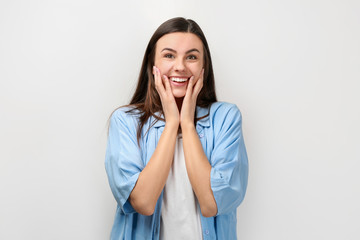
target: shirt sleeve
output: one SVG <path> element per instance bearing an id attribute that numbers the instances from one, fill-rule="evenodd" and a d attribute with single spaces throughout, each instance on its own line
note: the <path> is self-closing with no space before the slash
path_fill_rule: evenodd
<path id="1" fill-rule="evenodd" d="M 226 214 L 237 209 L 244 198 L 247 186 L 248 178 L 248 160 L 242 132 L 242 117 L 238 108 L 233 104 L 229 107 L 221 107 L 216 111 L 213 123 L 214 129 L 214 148 L 211 157 L 211 163 L 212 167 L 211 172 L 211 186 L 218 209 L 217 215 Z"/>
<path id="2" fill-rule="evenodd" d="M 125 214 L 127 214 L 135 212 L 128 199 L 135 185 L 140 173 L 144 166 L 142 161 L 140 148 L 138 146 L 136 133 L 137 129 L 137 122 L 134 117 L 127 113 L 122 109 L 120 108 L 111 115 L 110 122 L 109 131 L 105 161 L 105 166 L 110 187 L 115 198 L 119 206 Z"/>

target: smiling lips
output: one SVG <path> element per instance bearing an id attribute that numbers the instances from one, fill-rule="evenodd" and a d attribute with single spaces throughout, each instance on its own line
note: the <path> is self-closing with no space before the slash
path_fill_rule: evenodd
<path id="1" fill-rule="evenodd" d="M 170 77 L 170 80 L 173 82 L 179 83 L 183 83 L 189 80 L 189 78 L 185 77 Z"/>

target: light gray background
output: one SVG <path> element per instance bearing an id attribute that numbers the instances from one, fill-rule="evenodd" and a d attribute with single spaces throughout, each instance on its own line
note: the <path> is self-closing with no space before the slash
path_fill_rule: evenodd
<path id="1" fill-rule="evenodd" d="M 145 48 L 150 36 L 163 21 L 175 16 L 191 17 L 198 22 L 207 36 L 212 54 L 219 100 L 236 103 L 243 113 L 243 128 L 250 164 L 249 184 L 246 198 L 238 210 L 238 237 L 243 240 L 295 240 L 299 239 L 360 240 L 359 226 L 360 220 L 360 143 L 360 96 L 360 1 L 354 0 L 197 1 L 149 1 L 65 0 L 52 1 L 0 0 L 0 7 L 0 212 L 0 239 L 32 239 L 36 240 L 61 239 L 84 239 L 91 240 L 108 239 L 115 211 L 115 201 L 108 186 L 104 166 L 107 120 L 113 109 L 128 102 L 133 91 Z"/>

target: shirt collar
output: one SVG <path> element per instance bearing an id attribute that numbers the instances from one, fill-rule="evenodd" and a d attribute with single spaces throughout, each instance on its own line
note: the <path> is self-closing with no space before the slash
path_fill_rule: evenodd
<path id="1" fill-rule="evenodd" d="M 209 112 L 209 108 L 204 108 L 197 106 L 196 109 L 197 116 L 195 117 L 199 118 L 204 116 L 208 114 Z M 204 126 L 202 127 L 206 127 L 210 126 L 210 120 L 209 116 L 207 116 L 197 121 L 197 125 Z M 162 127 L 166 126 L 165 125 L 165 122 L 162 120 L 158 120 L 154 117 L 151 117 L 151 122 L 157 121 L 153 124 L 152 124 L 155 128 Z M 163 118 L 164 118 L 163 114 L 161 114 L 158 112 L 154 114 L 158 117 Z"/>

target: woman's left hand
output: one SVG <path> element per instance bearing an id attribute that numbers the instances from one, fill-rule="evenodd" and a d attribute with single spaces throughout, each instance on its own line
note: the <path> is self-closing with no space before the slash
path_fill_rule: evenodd
<path id="1" fill-rule="evenodd" d="M 182 105 L 180 115 L 180 124 L 181 128 L 189 126 L 194 126 L 194 118 L 197 99 L 198 95 L 200 92 L 203 86 L 204 69 L 202 69 L 199 78 L 194 85 L 195 78 L 192 76 L 189 81 L 184 99 Z"/>

